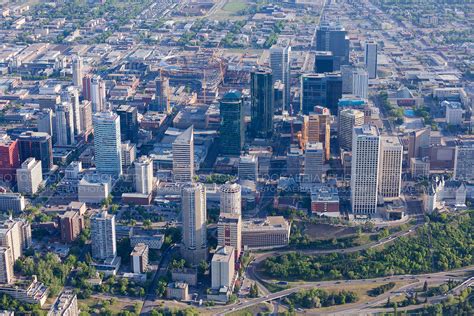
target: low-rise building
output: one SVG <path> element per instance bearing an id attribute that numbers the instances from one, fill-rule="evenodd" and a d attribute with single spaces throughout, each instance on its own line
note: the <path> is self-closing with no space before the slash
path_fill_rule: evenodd
<path id="1" fill-rule="evenodd" d="M 130 243 L 132 247 L 136 246 L 137 244 L 142 243 L 146 245 L 151 249 L 161 249 L 161 248 L 163 244 L 165 235 L 161 234 L 146 235 L 144 234 L 138 234 L 136 235 L 132 235 L 130 239 Z"/>
<path id="2" fill-rule="evenodd" d="M 244 221 L 242 225 L 242 244 L 244 248 L 251 249 L 264 249 L 288 246 L 289 241 L 291 224 L 285 220 L 283 216 L 269 216 L 265 219 L 260 219 L 248 221 Z"/>
<path id="3" fill-rule="evenodd" d="M 188 288 L 188 284 L 184 282 L 171 282 L 173 283 L 169 283 L 166 290 L 166 294 L 167 298 L 171 299 L 175 299 L 185 301 L 189 299 Z"/>
<path id="4" fill-rule="evenodd" d="M 196 286 L 197 284 L 197 269 L 195 268 L 184 268 L 180 269 L 173 269 L 171 272 L 172 280 L 176 282 L 183 282 L 188 284 L 192 286 Z"/>
<path id="5" fill-rule="evenodd" d="M 11 211 L 16 212 L 20 212 L 24 210 L 25 208 L 25 201 L 24 197 L 20 194 L 18 193 L 4 192 L 0 192 L 0 211 L 6 212 Z"/>
<path id="6" fill-rule="evenodd" d="M 139 244 L 135 245 L 130 255 L 131 269 L 133 273 L 144 273 L 147 271 L 148 267 L 148 255 L 149 247 L 146 245 L 142 243 L 137 243 Z"/>
<path id="7" fill-rule="evenodd" d="M 47 286 L 40 282 L 38 282 L 37 277 L 33 274 L 32 280 L 20 279 L 15 280 L 15 283 L 11 284 L 0 284 L 0 292 L 8 295 L 15 299 L 19 300 L 20 302 L 32 304 L 38 304 L 42 307 L 48 298 L 49 290 Z"/>
<path id="8" fill-rule="evenodd" d="M 311 187 L 311 209 L 312 213 L 324 213 L 328 212 L 335 213 L 339 213 L 339 195 L 337 189 L 333 187 L 329 187 L 324 185 L 320 185 Z"/>
<path id="9" fill-rule="evenodd" d="M 76 294 L 72 291 L 67 290 L 62 292 L 51 307 L 47 315 L 50 316 L 79 316 L 79 311 L 77 302 L 77 298 Z"/>

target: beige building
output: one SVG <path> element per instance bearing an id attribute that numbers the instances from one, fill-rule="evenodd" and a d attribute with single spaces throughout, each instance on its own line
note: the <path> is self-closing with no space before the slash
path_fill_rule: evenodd
<path id="1" fill-rule="evenodd" d="M 173 176 L 175 181 L 180 182 L 188 182 L 193 181 L 194 173 L 194 141 L 193 126 L 191 126 L 187 129 L 176 138 L 172 145 L 173 159 Z"/>
<path id="2" fill-rule="evenodd" d="M 244 221 L 242 225 L 242 245 L 244 248 L 255 249 L 264 249 L 287 246 L 289 242 L 291 224 L 285 220 L 283 216 L 269 216 L 265 219 L 260 219 L 248 221 Z"/>
<path id="3" fill-rule="evenodd" d="M 18 258 L 22 256 L 23 250 L 31 246 L 31 225 L 26 221 L 16 220 L 10 218 L 2 223 L 0 226 L 0 246 L 8 248 L 11 250 L 12 262 L 15 262 Z"/>
<path id="4" fill-rule="evenodd" d="M 233 289 L 233 284 L 235 273 L 235 251 L 233 247 L 229 246 L 218 246 L 211 262 L 211 285 L 212 289 L 219 289 L 223 287 L 229 289 Z"/>
<path id="5" fill-rule="evenodd" d="M 148 268 L 148 256 L 149 250 L 148 246 L 142 243 L 138 243 L 140 244 L 135 245 L 130 255 L 131 269 L 133 273 L 146 273 Z"/>
<path id="6" fill-rule="evenodd" d="M 183 301 L 185 301 L 189 299 L 188 286 L 188 284 L 184 282 L 172 282 L 174 283 L 169 283 L 166 290 L 166 297 L 170 299 L 175 299 Z"/>
<path id="7" fill-rule="evenodd" d="M 307 178 L 308 176 L 308 181 L 312 183 L 317 182 L 322 182 L 323 174 L 323 170 L 324 158 L 325 154 L 324 151 L 323 144 L 319 142 L 315 143 L 309 142 L 306 145 L 304 157 L 304 173 Z"/>
<path id="8" fill-rule="evenodd" d="M 220 215 L 219 220 L 217 225 L 218 235 L 218 246 L 232 246 L 235 250 L 235 258 L 238 259 L 241 251 L 242 225 L 241 214 L 227 214 L 225 213 Z"/>
<path id="9" fill-rule="evenodd" d="M 234 183 L 226 183 L 220 187 L 220 214 L 228 213 L 237 214 L 241 214 L 241 207 L 242 203 L 241 198 L 241 185 Z"/>
<path id="10" fill-rule="evenodd" d="M 331 117 L 328 109 L 320 106 L 314 108 L 319 111 L 313 112 L 308 115 L 307 131 L 306 139 L 308 143 L 313 143 L 319 142 L 323 144 L 324 152 L 325 153 L 324 158 L 325 160 L 329 160 L 330 156 L 330 121 Z"/>
<path id="11" fill-rule="evenodd" d="M 18 187 L 18 192 L 25 194 L 33 195 L 38 191 L 39 187 L 42 182 L 42 168 L 41 161 L 34 158 L 30 157 L 23 162 L 20 168 L 16 170 L 17 183 Z"/>
<path id="12" fill-rule="evenodd" d="M 347 109 L 340 111 L 339 115 L 338 128 L 338 138 L 340 147 L 347 150 L 352 150 L 352 143 L 353 131 L 354 127 L 362 126 L 364 123 L 364 114 L 362 111 L 351 109 Z"/>
<path id="13" fill-rule="evenodd" d="M 145 156 L 141 156 L 134 164 L 135 172 L 135 180 L 134 178 L 135 186 L 135 191 L 139 193 L 147 195 L 152 193 L 153 189 L 153 161 L 149 158 Z"/>
<path id="14" fill-rule="evenodd" d="M 401 192 L 401 179 L 402 171 L 403 147 L 397 137 L 386 136 L 382 136 L 381 141 L 381 147 L 379 173 L 379 194 L 386 199 L 394 199 L 399 197 Z"/>
<path id="15" fill-rule="evenodd" d="M 9 247 L 0 247 L 0 283 L 7 284 L 13 283 L 12 282 L 12 280 L 14 275 L 13 270 L 13 264 L 11 250 Z"/>

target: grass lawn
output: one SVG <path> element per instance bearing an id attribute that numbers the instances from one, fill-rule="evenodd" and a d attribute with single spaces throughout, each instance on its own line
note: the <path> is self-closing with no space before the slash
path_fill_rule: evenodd
<path id="1" fill-rule="evenodd" d="M 270 310 L 269 304 L 265 303 L 260 303 L 262 304 L 254 305 L 254 306 L 230 313 L 229 315 L 233 316 L 248 315 L 249 313 L 253 315 L 256 315 L 260 313 L 266 313 L 270 312 L 271 308 Z"/>
<path id="2" fill-rule="evenodd" d="M 235 13 L 246 8 L 248 5 L 247 1 L 245 0 L 228 0 L 226 4 L 224 5 L 223 10 L 228 12 L 231 13 Z"/>
<path id="3" fill-rule="evenodd" d="M 138 299 L 134 300 L 124 300 L 119 298 L 115 298 L 112 304 L 108 305 L 108 309 L 114 314 L 117 314 L 122 311 L 126 310 L 133 311 L 135 307 L 134 305 L 137 304 L 140 310 L 144 302 Z M 110 302 L 110 300 L 106 300 L 99 298 L 91 297 L 87 299 L 78 299 L 78 304 L 82 310 L 81 306 L 88 306 L 90 314 L 95 314 L 95 312 L 100 312 L 100 310 L 103 306 L 104 301 Z"/>

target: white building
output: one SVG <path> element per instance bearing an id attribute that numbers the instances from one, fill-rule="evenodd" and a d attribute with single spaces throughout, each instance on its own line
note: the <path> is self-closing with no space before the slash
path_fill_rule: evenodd
<path id="1" fill-rule="evenodd" d="M 73 83 L 74 85 L 80 88 L 82 88 L 82 81 L 83 67 L 82 58 L 79 56 L 74 56 L 72 60 L 72 65 Z"/>
<path id="2" fill-rule="evenodd" d="M 240 180 L 246 180 L 257 181 L 258 177 L 258 158 L 254 155 L 248 155 L 246 156 L 241 156 L 239 160 L 238 169 L 238 175 Z"/>
<path id="3" fill-rule="evenodd" d="M 222 246 L 217 248 L 211 262 L 211 288 L 215 289 L 219 289 L 223 287 L 230 289 L 233 287 L 233 282 L 235 274 L 235 267 L 234 248 L 230 246 Z"/>
<path id="4" fill-rule="evenodd" d="M 73 86 L 68 86 L 61 94 L 61 101 L 70 103 L 71 105 L 73 116 L 74 133 L 77 135 L 81 134 L 81 130 L 82 130 L 81 126 L 80 113 L 79 91 L 77 87 Z"/>
<path id="5" fill-rule="evenodd" d="M 141 156 L 134 164 L 135 168 L 135 190 L 139 193 L 148 195 L 152 193 L 153 189 L 153 161 L 149 157 L 145 156 Z"/>
<path id="6" fill-rule="evenodd" d="M 95 113 L 105 111 L 106 99 L 105 83 L 103 81 L 100 77 L 101 76 L 93 76 L 91 79 L 90 90 L 92 107 L 93 113 Z"/>
<path id="7" fill-rule="evenodd" d="M 77 302 L 77 297 L 74 291 L 66 290 L 60 294 L 54 303 L 51 307 L 47 315 L 48 316 L 79 316 L 79 310 Z"/>
<path id="8" fill-rule="evenodd" d="M 85 177 L 80 180 L 78 186 L 78 201 L 89 204 L 99 204 L 108 197 L 110 193 L 112 188 L 110 180 L 108 178 L 95 175 L 96 176 Z"/>
<path id="9" fill-rule="evenodd" d="M 7 212 L 11 211 L 16 212 L 20 212 L 24 210 L 26 205 L 25 204 L 25 200 L 23 196 L 21 194 L 17 193 L 4 192 L 0 192 L 0 211 Z"/>
<path id="10" fill-rule="evenodd" d="M 31 156 L 23 162 L 20 168 L 16 170 L 17 184 L 18 188 L 18 192 L 31 195 L 35 194 L 38 190 L 43 180 L 42 177 L 42 169 L 41 160 L 37 160 Z"/>
<path id="11" fill-rule="evenodd" d="M 103 260 L 113 258 L 115 258 L 117 253 L 116 248 L 115 216 L 107 213 L 107 211 L 102 211 L 101 213 L 97 214 L 91 218 L 91 223 L 92 257 L 96 260 Z"/>
<path id="12" fill-rule="evenodd" d="M 189 182 L 193 181 L 194 173 L 194 141 L 193 126 L 191 126 L 187 129 L 176 138 L 172 145 L 173 159 L 173 172 L 174 180 L 178 182 Z"/>
<path id="13" fill-rule="evenodd" d="M 241 198 L 241 185 L 234 183 L 228 183 L 220 186 L 220 214 L 228 213 L 237 214 L 241 214 L 241 207 L 242 203 Z"/>
<path id="14" fill-rule="evenodd" d="M 278 79 L 284 85 L 283 98 L 283 110 L 288 109 L 290 104 L 290 88 L 291 72 L 290 74 L 291 47 L 288 45 L 284 46 L 274 45 L 270 48 L 270 67 L 272 71 L 272 87 Z"/>
<path id="15" fill-rule="evenodd" d="M 378 129 L 374 126 L 368 125 L 354 128 L 353 137 L 352 153 L 351 176 L 351 203 L 353 214 L 375 214 L 377 210 L 378 192 L 379 179 L 378 174 L 380 155 L 380 137 Z"/>
<path id="16" fill-rule="evenodd" d="M 323 145 L 320 141 L 316 143 L 307 143 L 305 150 L 304 169 L 304 173 L 307 178 L 308 176 L 308 181 L 312 183 L 317 182 L 322 182 L 323 176 L 324 152 Z"/>
<path id="17" fill-rule="evenodd" d="M 55 121 L 55 133 L 56 145 L 61 146 L 68 146 L 74 144 L 75 141 L 74 136 L 74 118 L 72 104 L 68 102 L 63 102 L 56 106 Z"/>
<path id="18" fill-rule="evenodd" d="M 397 137 L 383 136 L 381 139 L 381 147 L 379 173 L 379 193 L 386 199 L 399 198 L 401 191 L 401 181 L 402 169 L 403 151 L 403 147 Z"/>
<path id="19" fill-rule="evenodd" d="M 441 106 L 444 106 L 446 109 L 446 123 L 449 125 L 455 125 L 453 126 L 461 125 L 463 122 L 463 116 L 464 112 L 461 102 L 456 102 L 445 101 L 441 102 Z"/>
<path id="20" fill-rule="evenodd" d="M 377 65 L 378 61 L 377 59 L 378 51 L 378 47 L 377 43 L 371 41 L 366 43 L 365 48 L 365 63 L 368 71 L 369 79 L 373 79 L 377 77 Z"/>
<path id="21" fill-rule="evenodd" d="M 110 174 L 119 177 L 122 173 L 122 164 L 120 126 L 120 119 L 117 114 L 110 112 L 95 113 L 93 120 L 94 130 L 94 145 L 96 170 L 102 174 Z"/>
<path id="22" fill-rule="evenodd" d="M 142 243 L 138 243 L 140 244 L 135 245 L 130 255 L 131 263 L 131 269 L 133 273 L 146 273 L 148 269 L 148 258 L 149 248 L 146 244 Z"/>
<path id="23" fill-rule="evenodd" d="M 23 255 L 23 250 L 28 248 L 32 245 L 31 236 L 31 227 L 30 223 L 26 221 L 9 218 L 9 219 L 4 221 L 0 226 L 0 246 L 9 248 L 11 251 L 11 262 L 14 262 Z"/>
<path id="24" fill-rule="evenodd" d="M 188 183 L 182 188 L 181 195 L 181 201 L 183 228 L 183 235 L 181 249 L 181 253 L 184 258 L 193 265 L 196 265 L 207 258 L 207 246 L 206 207 L 206 193 L 205 186 L 199 183 Z"/>
<path id="25" fill-rule="evenodd" d="M 368 97 L 368 84 L 369 76 L 367 70 L 366 70 L 362 68 L 357 68 L 353 70 L 352 81 L 352 94 L 356 96 L 365 99 L 369 98 Z"/>
<path id="26" fill-rule="evenodd" d="M 338 138 L 340 147 L 348 150 L 352 150 L 352 141 L 353 131 L 354 127 L 358 127 L 364 125 L 364 114 L 362 111 L 351 109 L 347 109 L 340 111 L 339 115 L 338 130 Z"/>

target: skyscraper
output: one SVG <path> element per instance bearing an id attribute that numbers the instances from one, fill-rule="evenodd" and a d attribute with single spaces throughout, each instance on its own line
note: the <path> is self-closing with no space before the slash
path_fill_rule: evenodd
<path id="1" fill-rule="evenodd" d="M 23 132 L 18 139 L 20 161 L 23 162 L 30 157 L 34 157 L 38 160 L 41 160 L 43 173 L 47 173 L 51 169 L 53 165 L 52 148 L 51 136 L 47 133 L 35 132 Z"/>
<path id="2" fill-rule="evenodd" d="M 353 131 L 353 136 L 351 174 L 351 200 L 352 212 L 355 214 L 375 214 L 377 209 L 379 178 L 380 144 L 381 143 L 378 129 L 374 126 L 368 125 L 364 125 L 359 127 L 355 127 Z"/>
<path id="3" fill-rule="evenodd" d="M 178 136 L 174 141 L 172 145 L 173 159 L 173 172 L 174 180 L 178 182 L 189 182 L 193 181 L 194 173 L 194 139 L 193 126 L 191 126 Z"/>
<path id="4" fill-rule="evenodd" d="M 90 85 L 90 100 L 92 103 L 92 107 L 93 113 L 102 112 L 100 111 L 105 111 L 106 99 L 106 97 L 105 84 L 101 78 L 101 77 L 96 75 L 91 78 Z"/>
<path id="5" fill-rule="evenodd" d="M 347 35 L 347 31 L 341 26 L 336 24 L 332 25 L 328 23 L 322 22 L 316 31 L 316 51 L 332 51 L 334 58 L 334 70 L 339 70 L 341 65 L 347 64 L 349 61 L 349 46 L 350 42 Z"/>
<path id="6" fill-rule="evenodd" d="M 328 51 L 316 51 L 315 53 L 314 68 L 314 72 L 316 73 L 320 73 L 333 72 L 334 70 L 334 57 L 332 52 Z"/>
<path id="7" fill-rule="evenodd" d="M 255 70 L 251 72 L 251 84 L 250 88 L 251 92 L 251 133 L 254 137 L 263 138 L 267 138 L 271 136 L 273 131 L 273 106 L 274 100 L 272 78 L 272 71 L 268 69 L 261 69 L 259 70 Z"/>
<path id="8" fill-rule="evenodd" d="M 18 140 L 13 140 L 9 137 L 5 135 L 4 137 L 0 138 L 0 176 L 5 182 L 9 182 L 15 180 L 16 170 L 20 165 Z"/>
<path id="9" fill-rule="evenodd" d="M 301 77 L 301 85 L 300 108 L 303 114 L 308 114 L 313 111 L 315 106 L 320 106 L 327 107 L 331 113 L 337 113 L 337 104 L 342 95 L 342 79 L 340 73 L 325 73 L 323 74 L 303 74 Z"/>
<path id="10" fill-rule="evenodd" d="M 386 199 L 395 199 L 399 197 L 401 192 L 401 179 L 402 171 L 403 147 L 397 137 L 386 136 L 382 136 L 381 139 L 380 155 L 379 178 L 379 194 Z"/>
<path id="11" fill-rule="evenodd" d="M 206 260 L 207 256 L 207 239 L 206 216 L 206 191 L 204 185 L 197 183 L 189 183 L 182 187 L 181 196 L 181 202 L 183 226 L 183 234 L 181 250 L 181 254 L 187 261 L 193 265 L 198 265 L 202 260 Z"/>
<path id="12" fill-rule="evenodd" d="M 284 85 L 283 106 L 283 110 L 289 109 L 290 103 L 290 93 L 291 81 L 290 64 L 291 46 L 286 44 L 282 45 L 273 45 L 270 49 L 270 67 L 272 71 L 272 86 L 279 79 Z"/>
<path id="13" fill-rule="evenodd" d="M 353 70 L 352 79 L 352 94 L 356 96 L 365 99 L 369 98 L 368 97 L 368 75 L 366 70 L 362 68 L 357 68 Z"/>
<path id="14" fill-rule="evenodd" d="M 170 113 L 171 109 L 170 108 L 170 102 L 169 97 L 170 99 L 169 83 L 169 79 L 166 77 L 161 76 L 155 79 L 156 94 L 155 92 L 156 96 L 157 109 L 154 110 L 156 110 L 163 111 L 167 113 Z"/>
<path id="15" fill-rule="evenodd" d="M 11 249 L 8 247 L 0 247 L 0 284 L 10 284 L 12 283 L 14 274 L 13 269 L 14 263 L 12 260 Z"/>
<path id="16" fill-rule="evenodd" d="M 338 134 L 339 146 L 344 149 L 348 150 L 352 150 L 353 131 L 354 127 L 358 127 L 364 125 L 364 114 L 362 111 L 351 109 L 346 109 L 341 111 L 340 111 L 338 119 Z"/>
<path id="17" fill-rule="evenodd" d="M 41 132 L 46 133 L 53 137 L 53 112 L 50 108 L 46 108 L 41 110 L 42 111 L 38 113 L 37 118 L 37 128 L 38 132 Z"/>
<path id="18" fill-rule="evenodd" d="M 323 144 L 324 152 L 325 152 L 324 159 L 329 161 L 330 155 L 330 113 L 329 109 L 322 107 L 318 106 L 313 110 L 317 111 L 309 113 L 307 128 L 307 141 L 311 143 L 320 142 Z"/>
<path id="19" fill-rule="evenodd" d="M 220 214 L 228 213 L 237 214 L 241 214 L 241 185 L 234 183 L 227 183 L 222 185 L 220 189 Z"/>
<path id="20" fill-rule="evenodd" d="M 222 247 L 217 247 L 216 251 L 211 261 L 211 288 L 215 289 L 219 289 L 223 287 L 228 289 L 232 289 L 233 285 L 234 278 L 235 272 L 235 256 L 234 258 L 235 249 L 230 246 L 220 246 Z"/>
<path id="21" fill-rule="evenodd" d="M 103 211 L 95 215 L 91 218 L 91 237 L 92 243 L 91 247 L 92 251 L 92 257 L 96 260 L 104 260 L 106 259 L 115 258 L 117 254 L 116 245 L 115 218 L 115 215 L 109 214 L 105 211 Z"/>
<path id="22" fill-rule="evenodd" d="M 63 102 L 56 106 L 55 123 L 55 130 L 56 146 L 69 146 L 75 143 L 74 135 L 74 118 L 72 108 L 72 104 L 68 102 Z"/>
<path id="23" fill-rule="evenodd" d="M 74 127 L 74 131 L 75 135 L 79 135 L 81 133 L 82 127 L 81 129 L 80 111 L 79 92 L 78 88 L 73 86 L 69 86 L 62 92 L 61 97 L 61 101 L 70 103 L 72 106 L 73 119 Z"/>
<path id="24" fill-rule="evenodd" d="M 92 119 L 92 108 L 91 101 L 85 100 L 83 100 L 81 104 L 79 106 L 79 110 L 81 133 L 88 133 L 92 130 L 93 126 Z"/>
<path id="25" fill-rule="evenodd" d="M 130 141 L 133 143 L 137 143 L 138 139 L 138 133 L 139 129 L 137 117 L 137 108 L 133 106 L 127 105 L 121 105 L 116 111 L 120 118 L 121 142 Z"/>
<path id="26" fill-rule="evenodd" d="M 136 192 L 147 195 L 152 193 L 153 187 L 153 161 L 146 156 L 141 156 L 138 160 L 134 162 L 135 172 L 135 188 Z"/>
<path id="27" fill-rule="evenodd" d="M 241 238 L 242 222 L 240 214 L 221 213 L 217 224 L 218 246 L 232 246 L 235 250 L 235 258 L 238 259 L 242 250 L 241 245 Z"/>
<path id="28" fill-rule="evenodd" d="M 231 91 L 226 93 L 220 101 L 220 112 L 221 122 L 219 139 L 220 137 L 220 152 L 225 155 L 240 156 L 241 151 L 244 144 L 245 137 L 243 107 L 243 101 L 241 93 L 237 91 Z"/>
<path id="29" fill-rule="evenodd" d="M 33 195 L 37 192 L 42 181 L 41 161 L 34 158 L 30 157 L 22 163 L 21 168 L 17 169 L 17 182 L 18 192 L 25 194 Z"/>
<path id="30" fill-rule="evenodd" d="M 83 69 L 82 58 L 79 56 L 74 56 L 72 60 L 72 70 L 73 80 L 73 84 L 79 88 L 82 88 L 82 77 Z"/>
<path id="31" fill-rule="evenodd" d="M 323 174 L 324 152 L 323 148 L 323 144 L 319 142 L 315 143 L 306 143 L 304 162 L 304 174 L 309 178 L 309 182 L 322 182 Z"/>
<path id="32" fill-rule="evenodd" d="M 238 175 L 240 180 L 244 180 L 257 181 L 258 177 L 258 160 L 257 156 L 251 155 L 247 155 L 245 156 L 241 156 L 239 160 L 238 171 Z"/>
<path id="33" fill-rule="evenodd" d="M 365 63 L 368 73 L 369 79 L 373 79 L 377 77 L 377 64 L 378 60 L 377 56 L 378 52 L 378 46 L 376 42 L 370 41 L 365 44 Z"/>
<path id="34" fill-rule="evenodd" d="M 120 119 L 117 114 L 110 112 L 95 113 L 93 120 L 94 132 L 94 145 L 96 170 L 100 173 L 109 174 L 115 176 L 119 176 L 122 174 L 120 128 Z"/>

